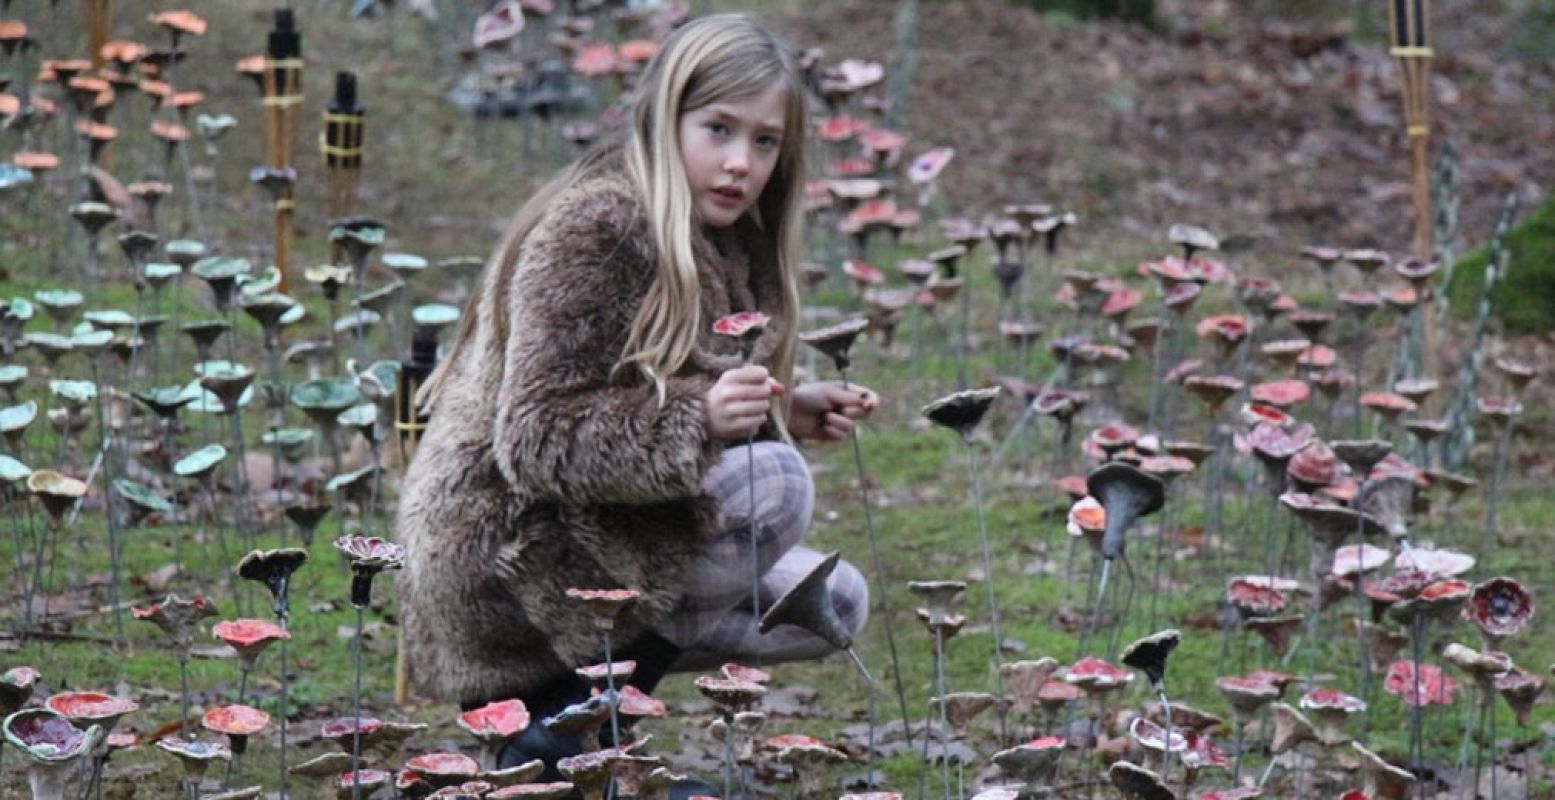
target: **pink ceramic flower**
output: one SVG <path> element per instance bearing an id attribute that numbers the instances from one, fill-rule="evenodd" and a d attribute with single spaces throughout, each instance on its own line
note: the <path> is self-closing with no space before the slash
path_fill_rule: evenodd
<path id="1" fill-rule="evenodd" d="M 1437 667 L 1422 663 L 1417 673 L 1414 663 L 1408 660 L 1396 660 L 1390 666 L 1384 681 L 1384 689 L 1390 694 L 1398 697 L 1408 706 L 1452 705 L 1458 682 L 1447 676 Z M 1418 689 L 1415 683 L 1418 675 Z"/>
<path id="2" fill-rule="evenodd" d="M 290 639 L 290 633 L 273 622 L 255 619 L 240 619 L 218 622 L 212 629 L 212 635 L 237 650 L 243 670 L 252 670 L 259 655 L 273 642 Z"/>

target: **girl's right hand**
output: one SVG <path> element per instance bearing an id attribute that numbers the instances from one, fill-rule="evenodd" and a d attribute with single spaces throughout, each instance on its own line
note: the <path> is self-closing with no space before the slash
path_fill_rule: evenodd
<path id="1" fill-rule="evenodd" d="M 767 420 L 774 394 L 781 394 L 785 389 L 778 381 L 772 378 L 764 367 L 752 365 L 726 370 L 706 394 L 707 430 L 710 437 L 726 440 L 743 440 L 754 434 Z"/>

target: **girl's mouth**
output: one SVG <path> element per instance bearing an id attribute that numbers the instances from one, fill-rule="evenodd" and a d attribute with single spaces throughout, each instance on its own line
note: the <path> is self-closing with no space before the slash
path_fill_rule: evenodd
<path id="1" fill-rule="evenodd" d="M 732 186 L 715 187 L 711 192 L 715 199 L 715 201 L 721 205 L 732 206 L 739 204 L 743 199 L 744 194 L 743 190 L 738 187 Z"/>

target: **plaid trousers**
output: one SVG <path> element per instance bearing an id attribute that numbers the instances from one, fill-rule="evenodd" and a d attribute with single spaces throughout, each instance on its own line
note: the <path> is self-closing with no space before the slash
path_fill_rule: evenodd
<path id="1" fill-rule="evenodd" d="M 820 552 L 798 545 L 809 525 L 814 503 L 814 483 L 802 454 L 787 444 L 763 441 L 729 448 L 704 478 L 702 489 L 718 502 L 721 533 L 710 542 L 688 570 L 685 594 L 674 616 L 658 633 L 684 650 L 675 667 L 677 671 L 710 669 L 728 661 L 757 664 L 816 659 L 834 649 L 819 637 L 793 626 L 780 626 L 765 634 L 758 633 L 759 615 L 752 615 L 753 571 L 760 571 L 758 606 L 764 611 L 824 559 Z M 861 574 L 852 564 L 840 561 L 827 583 L 839 618 L 856 633 L 863 626 L 868 610 L 868 588 Z M 755 532 L 751 532 L 751 475 L 755 476 Z"/>

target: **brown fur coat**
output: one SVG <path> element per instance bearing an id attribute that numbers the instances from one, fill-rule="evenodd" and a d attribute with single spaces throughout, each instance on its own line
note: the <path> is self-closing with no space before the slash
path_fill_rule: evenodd
<path id="1" fill-rule="evenodd" d="M 489 266 L 482 278 L 474 336 L 454 358 L 424 437 L 404 479 L 396 535 L 407 551 L 406 568 L 398 580 L 402 624 L 413 678 L 420 689 L 448 700 L 471 703 L 513 696 L 599 656 L 599 635 L 577 604 L 563 596 L 567 588 L 631 588 L 644 593 L 613 634 L 618 646 L 665 619 L 682 595 L 681 574 L 714 530 L 717 514 L 699 484 L 725 445 L 705 433 L 705 395 L 722 370 L 739 364 L 735 345 L 710 334 L 713 320 L 732 311 L 758 309 L 775 315 L 780 287 L 772 269 L 753 281 L 738 225 L 697 242 L 703 330 L 696 359 L 667 381 L 667 401 L 660 406 L 653 385 L 633 373 L 611 378 L 633 318 L 652 281 L 654 248 L 641 205 L 618 162 L 562 193 L 524 242 L 507 285 L 495 285 L 499 271 Z M 784 324 L 777 321 L 758 344 L 758 359 L 769 358 Z M 492 318 L 499 303 L 506 310 L 508 336 L 499 342 Z"/>

